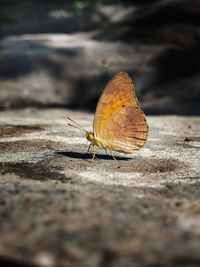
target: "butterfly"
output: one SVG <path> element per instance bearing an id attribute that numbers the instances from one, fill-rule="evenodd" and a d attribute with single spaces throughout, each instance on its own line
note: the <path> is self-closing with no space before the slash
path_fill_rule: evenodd
<path id="1" fill-rule="evenodd" d="M 70 124 L 69 125 L 80 129 L 86 131 L 86 137 L 90 144 L 89 149 L 92 144 L 94 150 L 93 159 L 94 161 L 96 148 L 104 149 L 107 154 L 107 151 L 116 151 L 124 153 L 133 153 L 145 145 L 148 135 L 148 125 L 144 113 L 140 107 L 138 100 L 136 96 L 134 87 L 131 77 L 125 72 L 118 72 L 109 82 L 103 91 L 97 105 L 93 123 L 93 132 L 87 132 L 84 128 L 68 117 L 69 120 L 74 123 L 74 125 Z"/>

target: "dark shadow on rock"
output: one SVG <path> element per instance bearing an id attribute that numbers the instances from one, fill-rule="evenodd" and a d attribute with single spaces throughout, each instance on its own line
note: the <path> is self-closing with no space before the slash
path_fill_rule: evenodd
<path id="1" fill-rule="evenodd" d="M 40 263 L 39 265 L 37 264 L 33 264 L 29 262 L 27 263 L 28 262 L 23 262 L 23 260 L 13 259 L 5 257 L 0 257 L 0 266 L 9 267 L 41 267 Z"/>
<path id="2" fill-rule="evenodd" d="M 39 125 L 35 125 L 31 126 L 25 125 L 9 125 L 5 124 L 0 126 L 0 136 L 1 138 L 5 138 L 10 137 L 23 135 L 29 133 L 36 131 L 40 131 L 45 130 Z"/>
<path id="3" fill-rule="evenodd" d="M 195 2 L 194 0 L 189 3 L 188 1 L 169 1 L 164 4 L 157 5 L 157 8 L 153 8 L 153 5 L 145 7 L 144 6 L 143 12 L 144 10 L 143 16 L 138 17 L 136 21 L 135 20 L 134 25 L 138 26 L 149 27 L 157 28 L 166 25 L 173 25 L 178 23 L 182 23 L 185 24 L 190 23 L 195 24 L 195 23 L 199 24 L 199 12 L 198 8 L 194 9 L 188 7 L 192 5 L 193 4 L 194 5 L 196 1 Z"/>
<path id="4" fill-rule="evenodd" d="M 90 112 L 94 112 L 95 111 L 98 100 L 102 92 L 106 85 L 106 81 L 107 83 L 112 77 L 108 72 L 104 71 L 98 75 L 89 75 L 81 76 L 76 79 L 73 79 L 73 89 L 71 93 L 71 104 L 66 106 L 71 109 L 75 109 L 86 110 Z M 81 98 L 80 95 L 80 88 L 81 90 Z"/>
<path id="5" fill-rule="evenodd" d="M 39 162 L 0 162 L 0 175 L 4 175 L 8 173 L 13 173 L 17 175 L 21 178 L 23 179 L 40 180 L 42 181 L 53 180 L 64 182 L 68 181 L 72 178 L 67 178 L 65 175 L 60 173 L 60 168 L 56 168 L 52 166 L 49 166 L 47 161 L 43 160 Z"/>
<path id="6" fill-rule="evenodd" d="M 54 153 L 60 155 L 61 155 L 75 159 L 92 159 L 92 154 L 88 153 L 73 152 L 69 151 L 58 151 Z M 110 155 L 106 155 L 106 154 L 104 155 L 96 153 L 96 157 L 97 159 L 110 160 L 114 160 L 112 156 Z M 122 156 L 115 156 L 116 160 L 123 161 L 130 160 L 131 158 L 126 157 Z"/>
<path id="7" fill-rule="evenodd" d="M 172 48 L 167 50 L 156 57 L 151 63 L 157 66 L 158 71 L 157 78 L 157 82 L 160 83 L 168 83 L 178 79 L 193 75 L 199 73 L 200 69 L 200 48 L 196 46 L 192 47 L 186 48 Z"/>
<path id="8" fill-rule="evenodd" d="M 177 158 L 176 160 L 171 158 L 157 158 L 147 157 L 137 156 L 137 155 L 132 158 L 131 159 L 130 164 L 122 165 L 120 169 L 122 172 L 131 173 L 138 172 L 146 174 L 155 173 L 169 173 L 179 169 L 183 169 L 188 167 L 185 163 L 180 161 Z"/>
<path id="9" fill-rule="evenodd" d="M 120 40 L 143 44 L 160 44 L 158 43 L 167 44 L 180 44 L 184 46 L 188 44 L 194 45 L 192 44 L 199 42 L 198 33 L 198 29 L 200 22 L 199 16 L 200 12 L 199 4 L 197 0 L 193 0 L 189 2 L 186 0 L 180 1 L 175 0 L 171 1 L 156 1 L 152 2 L 148 1 L 147 2 L 131 12 L 124 18 L 118 21 L 115 21 L 107 24 L 106 27 L 102 27 L 101 31 L 95 36 L 98 39 Z"/>
<path id="10" fill-rule="evenodd" d="M 163 113 L 167 114 L 173 113 L 185 115 L 195 114 L 198 115 L 200 114 L 199 104 L 200 98 L 199 86 L 200 60 L 200 51 L 199 47 L 193 46 L 192 47 L 178 48 L 171 48 L 163 51 L 153 59 L 151 63 L 156 67 L 156 76 L 154 80 L 151 85 L 143 88 L 144 97 L 151 98 L 152 101 L 157 101 L 158 105 L 151 105 L 151 109 L 147 109 L 148 113 L 153 114 Z M 159 106 L 159 102 L 163 104 Z M 169 110 L 172 109 L 172 112 Z"/>

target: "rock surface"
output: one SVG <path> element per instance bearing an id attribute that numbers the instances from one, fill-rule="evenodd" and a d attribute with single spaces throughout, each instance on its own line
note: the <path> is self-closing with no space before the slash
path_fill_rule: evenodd
<path id="1" fill-rule="evenodd" d="M 0 109 L 12 107 L 37 105 L 35 106 L 69 106 L 94 109 L 97 99 L 108 81 L 119 71 L 127 71 L 134 79 L 137 90 L 137 94 L 140 98 L 142 86 L 152 82 L 155 72 L 154 68 L 149 63 L 156 54 L 160 53 L 162 48 L 154 46 L 150 47 L 131 46 L 123 43 L 99 42 L 90 38 L 92 34 L 56 35 L 40 35 L 25 35 L 21 37 L 9 37 L 1 41 L 1 52 L 0 59 L 1 63 L 0 70 L 1 75 L 0 84 L 0 94 L 1 98 L 0 105 Z M 135 71 L 132 70 L 134 61 Z M 141 58 L 143 63 L 141 65 Z"/>
<path id="2" fill-rule="evenodd" d="M 29 109 L 14 111 L 4 111 L 0 113 L 0 219 L 1 223 L 0 232 L 0 263 L 4 265 L 9 262 L 13 266 L 34 266 L 79 266 L 94 267 L 105 266 L 109 267 L 140 266 L 200 266 L 200 209 L 199 205 L 200 197 L 199 187 L 200 183 L 200 117 L 156 116 L 147 117 L 150 128 L 149 138 L 146 146 L 133 156 L 128 156 L 116 153 L 117 163 L 109 156 L 105 155 L 103 151 L 98 151 L 96 161 L 92 164 L 90 155 L 82 147 L 87 142 L 83 133 L 66 125 L 66 116 L 70 116 L 88 130 L 91 130 L 93 116 L 87 113 L 73 112 L 69 110 L 55 109 L 43 110 Z"/>

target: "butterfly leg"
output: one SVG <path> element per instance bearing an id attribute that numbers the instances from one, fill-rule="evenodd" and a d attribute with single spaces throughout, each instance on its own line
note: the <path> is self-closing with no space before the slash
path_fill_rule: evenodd
<path id="1" fill-rule="evenodd" d="M 117 162 L 117 160 L 112 153 L 112 150 L 110 150 L 110 153 L 113 159 Z"/>
<path id="2" fill-rule="evenodd" d="M 93 145 L 93 153 L 92 162 L 94 162 L 95 158 L 96 151 L 96 147 L 97 146 Z"/>
<path id="3" fill-rule="evenodd" d="M 90 143 L 88 147 L 87 153 L 88 153 L 92 154 L 92 153 L 90 153 L 90 149 L 92 145 L 93 147 L 93 151 L 92 163 L 94 161 L 96 157 L 95 158 L 96 150 L 96 146 L 92 143 Z"/>
<path id="4" fill-rule="evenodd" d="M 106 155 L 108 155 L 107 148 L 104 148 Z"/>
<path id="5" fill-rule="evenodd" d="M 109 152 L 114 160 L 117 162 L 116 158 L 113 156 L 112 151 L 112 149 L 108 146 L 110 145 L 107 146 L 104 148 L 107 156 L 109 154 L 107 153 L 109 149 Z"/>
<path id="6" fill-rule="evenodd" d="M 112 153 L 112 152 L 111 148 L 109 151 L 112 157 L 115 161 L 117 165 L 117 168 L 120 168 L 120 165 L 118 161 L 114 156 Z"/>
<path id="7" fill-rule="evenodd" d="M 90 151 L 90 149 L 93 144 L 91 142 L 88 147 L 87 153 L 91 152 Z"/>

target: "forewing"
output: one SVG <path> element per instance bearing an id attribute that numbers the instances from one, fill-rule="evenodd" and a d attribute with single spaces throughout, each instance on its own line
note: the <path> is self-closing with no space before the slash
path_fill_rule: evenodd
<path id="1" fill-rule="evenodd" d="M 112 78 L 103 91 L 98 103 L 97 106 L 94 119 L 93 126 L 94 133 L 96 137 L 103 137 L 102 134 L 106 121 L 113 117 L 114 113 L 118 110 L 124 107 L 129 106 L 138 106 L 138 101 L 136 97 L 134 87 L 131 79 L 128 74 L 124 72 L 120 72 Z"/>

